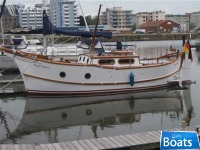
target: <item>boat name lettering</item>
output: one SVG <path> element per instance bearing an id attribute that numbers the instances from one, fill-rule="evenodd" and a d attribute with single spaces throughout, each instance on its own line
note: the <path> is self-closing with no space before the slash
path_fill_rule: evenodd
<path id="1" fill-rule="evenodd" d="M 34 64 L 35 67 L 39 67 L 47 69 L 50 69 L 50 67 L 45 66 L 41 64 Z"/>

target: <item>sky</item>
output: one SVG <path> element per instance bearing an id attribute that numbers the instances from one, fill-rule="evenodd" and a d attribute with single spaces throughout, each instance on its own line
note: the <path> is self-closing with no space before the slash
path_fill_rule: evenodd
<path id="1" fill-rule="evenodd" d="M 101 12 L 105 11 L 106 9 L 107 8 L 120 7 L 124 10 L 132 10 L 134 14 L 135 14 L 139 12 L 143 12 L 160 11 L 160 10 L 165 12 L 165 14 L 182 14 L 200 11 L 200 0 L 79 0 L 83 11 L 85 16 L 89 15 L 93 16 L 97 15 L 100 3 L 101 4 L 102 4 Z M 30 6 L 32 6 L 37 3 L 42 3 L 42 0 L 7 0 L 6 4 L 26 4 Z M 0 0 L 0 1 L 4 1 L 2 0 Z"/>

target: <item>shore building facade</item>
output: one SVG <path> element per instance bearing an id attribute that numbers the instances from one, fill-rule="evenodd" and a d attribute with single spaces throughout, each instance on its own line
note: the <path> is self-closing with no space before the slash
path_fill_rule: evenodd
<path id="1" fill-rule="evenodd" d="M 50 17 L 53 24 L 58 27 L 76 26 L 79 26 L 80 22 L 79 16 L 79 12 L 78 5 L 75 0 L 50 0 Z"/>
<path id="2" fill-rule="evenodd" d="M 140 12 L 136 14 L 136 27 L 140 26 L 140 25 L 145 23 L 147 22 L 156 21 L 165 20 L 165 12 L 161 11 L 155 11 L 151 12 Z"/>
<path id="3" fill-rule="evenodd" d="M 180 24 L 179 31 L 180 29 L 180 33 L 181 32 L 189 31 L 190 19 L 190 15 L 171 15 L 173 14 L 170 15 L 168 14 L 165 16 L 166 20 L 170 20 L 175 22 L 179 24 Z"/>
<path id="4" fill-rule="evenodd" d="M 15 28 L 19 26 L 18 20 L 18 16 L 16 6 L 14 5 L 5 5 L 3 13 L 1 18 L 0 31 L 3 32 L 8 31 Z M 0 8 L 2 7 L 1 5 Z"/>
<path id="5" fill-rule="evenodd" d="M 198 12 L 193 12 L 190 17 L 190 23 L 193 23 L 195 25 L 194 30 L 200 29 L 200 11 Z"/>
<path id="6" fill-rule="evenodd" d="M 17 6 L 18 12 L 19 23 L 21 28 L 32 29 L 37 29 L 42 28 L 43 24 L 42 17 L 44 8 L 49 16 L 49 6 L 48 4 L 45 8 L 42 4 L 35 4 L 34 7 L 27 7 L 24 5 L 19 5 Z"/>
<path id="7" fill-rule="evenodd" d="M 107 8 L 106 11 L 101 13 L 100 22 L 100 24 L 105 25 L 111 25 L 115 30 L 119 30 L 123 31 L 130 30 L 133 25 L 133 15 L 132 10 L 123 10 L 122 7 L 114 7 L 112 8 Z"/>

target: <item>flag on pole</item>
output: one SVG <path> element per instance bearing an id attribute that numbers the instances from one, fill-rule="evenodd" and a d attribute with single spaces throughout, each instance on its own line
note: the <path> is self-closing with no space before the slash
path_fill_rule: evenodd
<path id="1" fill-rule="evenodd" d="M 189 58 L 192 62 L 193 61 L 191 49 L 191 46 L 189 40 L 186 40 L 188 41 L 184 44 L 183 50 L 188 56 L 188 60 Z"/>

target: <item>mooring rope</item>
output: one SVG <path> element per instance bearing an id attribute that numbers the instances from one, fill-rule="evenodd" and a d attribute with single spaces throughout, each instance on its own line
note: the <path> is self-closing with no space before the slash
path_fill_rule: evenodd
<path id="1" fill-rule="evenodd" d="M 21 73 L 8 83 L 2 87 L 0 89 L 3 90 L 4 89 L 12 83 L 21 76 L 21 74 L 25 72 L 35 60 L 35 59 L 21 72 Z"/>
<path id="2" fill-rule="evenodd" d="M 4 69 L 0 71 L 0 75 L 1 74 L 5 71 L 13 68 L 17 66 L 18 65 L 12 65 L 12 66 L 8 68 L 4 68 Z"/>

